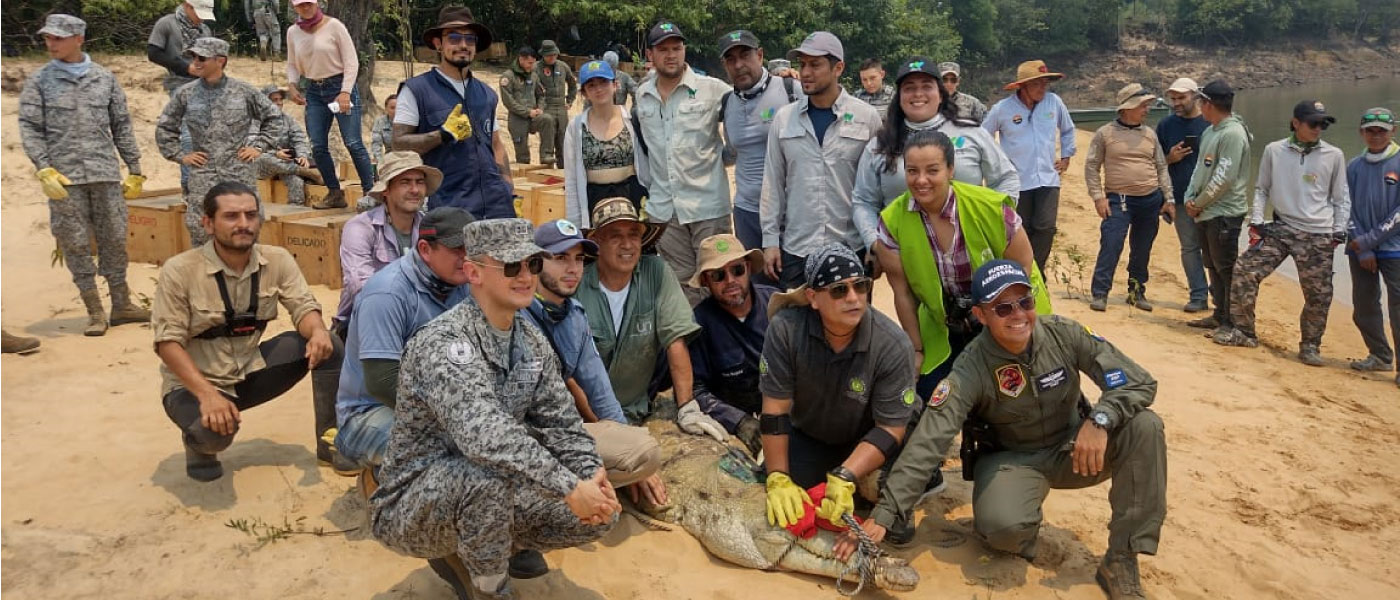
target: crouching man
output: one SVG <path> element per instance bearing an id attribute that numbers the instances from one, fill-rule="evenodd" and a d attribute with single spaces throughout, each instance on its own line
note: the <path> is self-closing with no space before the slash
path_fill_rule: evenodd
<path id="1" fill-rule="evenodd" d="M 559 373 L 559 362 L 546 337 L 519 311 L 531 304 L 545 252 L 532 242 L 532 225 L 524 219 L 493 219 L 467 224 L 464 235 L 470 293 L 462 302 L 419 330 L 406 345 L 401 364 L 395 420 L 381 474 L 381 486 L 371 498 L 371 529 L 376 538 L 397 551 L 428 559 L 432 569 L 452 585 L 459 598 L 515 598 L 506 572 L 513 549 L 549 550 L 579 545 L 598 539 L 614 525 L 620 507 L 601 461 Z"/>

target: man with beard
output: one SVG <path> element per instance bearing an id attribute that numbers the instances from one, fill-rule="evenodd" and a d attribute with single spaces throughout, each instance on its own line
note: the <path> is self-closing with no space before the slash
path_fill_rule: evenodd
<path id="1" fill-rule="evenodd" d="M 617 488 L 627 487 L 634 501 L 644 494 L 655 505 L 666 503 L 665 487 L 657 472 L 660 466 L 660 449 L 645 428 L 629 426 L 608 379 L 608 373 L 596 348 L 582 304 L 572 298 L 578 289 L 584 269 L 585 256 L 598 254 L 598 244 L 583 237 L 578 228 L 567 219 L 543 223 L 535 230 L 534 243 L 549 254 L 541 271 L 534 300 L 527 309 L 527 314 L 549 340 L 559 359 L 561 374 L 575 401 L 575 405 L 584 420 L 584 428 L 594 439 L 610 483 Z"/>
<path id="2" fill-rule="evenodd" d="M 1185 195 L 1197 163 L 1195 154 L 1200 144 L 1201 137 L 1210 125 L 1202 115 L 1196 82 L 1189 78 L 1178 78 L 1168 87 L 1167 96 L 1173 113 L 1159 121 L 1156 127 L 1158 141 L 1166 155 L 1172 187 L 1173 199 L 1176 209 L 1174 224 L 1180 245 L 1181 263 L 1187 281 L 1189 297 L 1182 310 L 1187 313 L 1201 312 L 1209 308 L 1207 297 L 1209 290 L 1203 258 L 1201 240 L 1194 220 L 1184 210 Z"/>
<path id="3" fill-rule="evenodd" d="M 244 412 L 284 394 L 311 372 L 318 461 L 331 463 L 331 447 L 321 439 L 326 430 L 334 426 L 334 412 L 342 359 L 341 343 L 324 326 L 321 310 L 291 254 L 281 247 L 255 244 L 262 221 L 259 201 L 254 190 L 242 182 L 223 182 L 212 187 L 203 199 L 202 224 L 212 241 L 171 258 L 161 268 L 151 318 L 155 350 L 162 361 L 162 399 L 167 416 L 180 428 L 186 450 L 187 476 L 205 482 L 220 478 L 224 472 L 216 454 L 231 445 Z M 296 328 L 259 343 L 267 323 L 277 318 L 279 302 L 289 313 Z"/>
<path id="4" fill-rule="evenodd" d="M 506 147 L 497 128 L 496 115 L 498 96 L 488 85 L 474 77 L 471 67 L 476 54 L 489 48 L 493 38 L 489 29 L 475 22 L 469 9 L 459 6 L 447 6 L 440 11 L 438 24 L 424 31 L 424 42 L 441 53 L 441 61 L 436 68 L 407 80 L 400 86 L 393 128 L 393 149 L 410 150 L 422 155 L 424 163 L 444 172 L 442 184 L 428 200 L 428 207 L 455 206 L 466 209 L 479 219 L 515 217 Z"/>

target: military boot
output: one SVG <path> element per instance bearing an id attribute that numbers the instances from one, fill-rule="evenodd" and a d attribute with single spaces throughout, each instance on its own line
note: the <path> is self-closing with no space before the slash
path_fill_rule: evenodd
<path id="1" fill-rule="evenodd" d="M 84 336 L 100 336 L 104 335 L 109 326 L 98 290 L 94 288 L 82 291 L 81 296 L 88 313 L 88 323 L 84 330 Z"/>
<path id="2" fill-rule="evenodd" d="M 1110 600 L 1147 600 L 1141 586 L 1136 552 L 1116 553 L 1110 551 L 1104 558 L 1099 567 L 1096 574 L 1096 580 L 1107 595 Z"/>
<path id="3" fill-rule="evenodd" d="M 315 370 L 311 372 L 313 391 L 313 407 L 316 437 L 316 453 L 319 464 L 331 467 L 339 476 L 354 477 L 362 471 L 361 467 L 335 450 L 332 444 L 336 423 L 336 411 L 335 407 L 340 375 L 340 368 Z"/>
<path id="4" fill-rule="evenodd" d="M 13 353 L 23 355 L 33 353 L 38 351 L 40 344 L 39 339 L 31 337 L 23 337 L 10 334 L 6 331 L 0 330 L 0 337 L 3 341 L 0 346 L 4 353 Z"/>
<path id="5" fill-rule="evenodd" d="M 136 306 L 131 302 L 129 289 L 126 283 L 110 284 L 112 304 L 110 321 L 111 327 L 129 323 L 149 322 L 151 317 L 149 310 Z"/>
<path id="6" fill-rule="evenodd" d="M 318 201 L 309 203 L 313 209 L 324 209 L 343 208 L 347 206 L 343 189 L 330 190 L 326 196 Z"/>
<path id="7" fill-rule="evenodd" d="M 457 556 L 453 554 L 442 558 L 429 559 L 428 563 L 434 572 L 451 586 L 458 600 L 514 600 L 518 597 L 509 585 L 509 580 L 502 575 L 502 584 L 493 592 L 488 592 L 480 589 L 473 584 L 471 576 Z"/>

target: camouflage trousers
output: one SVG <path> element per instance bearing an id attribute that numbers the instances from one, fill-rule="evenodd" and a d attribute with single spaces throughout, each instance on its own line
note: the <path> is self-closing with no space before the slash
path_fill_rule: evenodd
<path id="1" fill-rule="evenodd" d="M 390 548 L 419 558 L 437 558 L 456 553 L 474 579 L 506 574 L 509 557 L 518 549 L 551 550 L 576 546 L 594 541 L 608 532 L 617 521 L 595 526 L 582 523 L 569 509 L 563 498 L 511 481 L 461 456 L 443 458 L 402 487 L 394 490 L 383 488 L 372 498 L 371 525 L 373 535 Z"/>
<path id="2" fill-rule="evenodd" d="M 1258 243 L 1246 249 L 1239 257 L 1235 265 L 1230 292 L 1230 311 L 1234 327 L 1255 338 L 1255 309 L 1260 283 L 1290 256 L 1294 259 L 1304 298 L 1304 306 L 1300 317 L 1301 344 L 1319 346 L 1326 328 L 1328 314 L 1333 295 L 1333 257 L 1334 245 L 1329 234 L 1305 233 L 1278 221 L 1269 225 Z"/>
<path id="3" fill-rule="evenodd" d="M 280 179 L 287 188 L 289 204 L 298 205 L 305 205 L 305 180 L 297 174 L 299 165 L 295 162 L 278 158 L 271 153 L 262 153 L 255 162 L 258 179 L 275 178 Z M 265 197 L 262 202 L 270 202 Z"/>
<path id="4" fill-rule="evenodd" d="M 110 286 L 125 285 L 128 260 L 126 244 L 128 210 L 118 182 L 101 182 L 65 186 L 70 196 L 62 200 L 49 200 L 50 228 L 75 283 L 80 291 L 97 290 L 95 276 L 100 273 Z M 98 260 L 95 265 L 91 252 L 91 241 L 96 238 Z"/>

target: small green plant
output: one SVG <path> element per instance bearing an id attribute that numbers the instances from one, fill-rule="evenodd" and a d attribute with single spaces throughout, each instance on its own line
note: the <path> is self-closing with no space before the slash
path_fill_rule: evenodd
<path id="1" fill-rule="evenodd" d="M 344 534 L 355 531 L 358 527 L 341 530 L 328 531 L 321 527 L 306 529 L 303 523 L 307 517 L 301 515 L 293 523 L 284 516 L 284 522 L 280 525 L 269 524 L 258 517 L 250 519 L 230 519 L 224 526 L 244 533 L 254 538 L 257 543 L 255 548 L 261 548 L 267 545 L 295 535 L 311 535 L 319 537 Z"/>
<path id="2" fill-rule="evenodd" d="M 1088 268 L 1088 257 L 1074 244 L 1066 244 L 1058 248 L 1048 261 L 1050 270 L 1054 271 L 1056 280 L 1065 287 L 1067 299 L 1088 298 L 1088 286 L 1085 279 Z"/>
<path id="3" fill-rule="evenodd" d="M 1128 281 L 1127 301 L 1129 306 L 1129 317 L 1132 318 L 1138 308 L 1137 304 L 1142 292 L 1141 284 L 1134 278 L 1130 277 Z"/>

